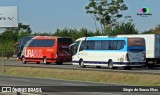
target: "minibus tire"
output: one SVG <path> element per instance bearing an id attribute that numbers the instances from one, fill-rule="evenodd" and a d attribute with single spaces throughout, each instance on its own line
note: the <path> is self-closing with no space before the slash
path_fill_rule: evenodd
<path id="1" fill-rule="evenodd" d="M 113 69 L 113 64 L 111 58 L 108 62 L 108 65 L 109 69 Z"/>
<path id="2" fill-rule="evenodd" d="M 40 64 L 40 62 L 36 62 L 36 64 Z"/>
<path id="3" fill-rule="evenodd" d="M 127 66 L 128 67 L 124 67 L 124 70 L 131 70 L 131 67 Z"/>
<path id="4" fill-rule="evenodd" d="M 101 68 L 101 66 L 96 66 L 96 68 Z"/>
<path id="5" fill-rule="evenodd" d="M 22 63 L 25 64 L 26 64 L 25 58 L 23 56 L 22 58 Z"/>
<path id="6" fill-rule="evenodd" d="M 84 64 L 83 60 L 81 59 L 79 63 L 79 64 L 81 68 L 85 68 L 86 66 Z"/>
<path id="7" fill-rule="evenodd" d="M 109 70 L 110 69 L 117 69 L 117 67 L 114 67 L 113 64 L 112 60 L 110 59 L 108 63 Z"/>

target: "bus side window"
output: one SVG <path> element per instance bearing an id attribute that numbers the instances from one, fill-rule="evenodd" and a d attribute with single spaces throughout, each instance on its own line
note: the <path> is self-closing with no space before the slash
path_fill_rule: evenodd
<path id="1" fill-rule="evenodd" d="M 96 50 L 100 50 L 101 48 L 101 41 L 95 41 L 94 49 Z"/>
<path id="2" fill-rule="evenodd" d="M 95 48 L 95 41 L 86 41 L 85 44 L 85 48 L 83 49 L 90 50 L 94 50 Z"/>
<path id="3" fill-rule="evenodd" d="M 101 49 L 104 50 L 108 50 L 109 48 L 109 41 L 101 41 Z"/>
<path id="4" fill-rule="evenodd" d="M 125 44 L 125 42 L 123 41 L 118 41 L 117 44 L 117 50 L 123 49 Z"/>
<path id="5" fill-rule="evenodd" d="M 109 45 L 108 46 L 109 50 L 113 50 L 113 41 L 109 41 Z"/>
<path id="6" fill-rule="evenodd" d="M 84 50 L 87 50 L 89 48 L 87 40 L 84 44 Z"/>

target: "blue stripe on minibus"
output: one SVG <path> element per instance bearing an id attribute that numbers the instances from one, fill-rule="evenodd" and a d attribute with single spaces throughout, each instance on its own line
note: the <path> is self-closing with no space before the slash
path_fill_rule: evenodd
<path id="1" fill-rule="evenodd" d="M 128 38 L 114 38 L 102 37 L 87 37 L 86 41 L 87 40 L 122 40 L 127 41 Z"/>

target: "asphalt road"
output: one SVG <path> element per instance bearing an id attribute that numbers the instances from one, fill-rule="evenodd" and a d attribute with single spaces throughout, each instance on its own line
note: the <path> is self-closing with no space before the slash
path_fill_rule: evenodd
<path id="1" fill-rule="evenodd" d="M 159 95 L 160 93 L 158 92 L 123 92 L 123 89 L 126 88 L 128 89 L 132 87 L 131 86 L 125 85 L 108 84 L 100 83 L 86 82 L 74 81 L 70 81 L 55 79 L 48 79 L 34 78 L 22 77 L 8 76 L 4 76 L 0 75 L 0 86 L 6 87 L 10 87 L 10 86 L 19 88 L 24 87 L 28 88 L 27 87 L 31 88 L 32 87 L 36 87 L 34 86 L 41 88 L 42 92 L 35 94 L 38 95 Z M 120 92 L 109 92 L 112 90 L 114 90 L 116 89 Z M 42 91 L 46 91 L 44 90 L 51 91 L 49 92 L 44 92 Z M 31 93 L 28 93 L 28 95 L 31 95 Z M 2 95 L 2 94 L 5 95 L 4 93 L 0 93 Z M 102 90 L 104 92 L 99 92 Z M 160 89 L 160 88 L 158 89 L 159 91 Z M 123 86 L 125 87 L 120 87 Z M 108 90 L 110 89 L 110 91 Z M 23 93 L 21 94 L 23 95 Z M 2 89 L 1 90 L 2 92 Z M 107 91 L 104 91 L 105 90 Z"/>
<path id="2" fill-rule="evenodd" d="M 118 72 L 133 73 L 140 73 L 145 74 L 143 73 L 155 74 L 160 75 L 160 67 L 157 67 L 153 69 L 149 69 L 144 67 L 142 68 L 132 68 L 132 70 L 124 70 L 123 68 L 119 68 L 116 70 L 107 69 L 109 68 L 107 67 L 97 68 L 93 66 L 87 66 L 87 68 L 81 68 L 78 66 L 73 65 L 70 63 L 65 63 L 62 65 L 57 65 L 54 63 L 47 65 L 42 63 L 40 64 L 32 63 L 22 64 L 21 62 L 11 61 L 5 61 L 5 65 L 20 66 L 36 67 L 43 68 L 43 67 L 48 68 L 56 68 L 71 69 L 76 69 L 85 70 L 83 69 L 88 70 L 96 70 L 103 71 L 114 72 Z"/>

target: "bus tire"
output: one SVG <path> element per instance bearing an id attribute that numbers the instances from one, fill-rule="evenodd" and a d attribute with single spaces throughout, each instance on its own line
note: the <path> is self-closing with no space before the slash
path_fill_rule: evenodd
<path id="1" fill-rule="evenodd" d="M 46 64 L 51 64 L 51 62 L 47 62 Z"/>
<path id="2" fill-rule="evenodd" d="M 150 69 L 153 69 L 154 68 L 154 64 L 149 62 L 153 62 L 151 60 L 147 60 L 145 66 Z"/>
<path id="3" fill-rule="evenodd" d="M 83 61 L 82 58 L 79 62 L 79 64 L 81 68 L 85 68 L 87 66 L 85 66 Z"/>
<path id="4" fill-rule="evenodd" d="M 25 64 L 26 64 L 25 57 L 23 55 L 22 59 L 22 63 Z"/>
<path id="5" fill-rule="evenodd" d="M 101 68 L 101 66 L 96 66 L 96 68 Z"/>
<path id="6" fill-rule="evenodd" d="M 47 64 L 47 58 L 45 56 L 43 59 L 43 63 L 46 64 Z"/>
<path id="7" fill-rule="evenodd" d="M 111 59 L 108 61 L 108 65 L 109 69 L 113 69 L 113 63 Z"/>
<path id="8" fill-rule="evenodd" d="M 111 59 L 108 61 L 108 65 L 109 69 L 117 69 L 117 67 L 115 67 L 114 68 L 113 63 Z"/>
<path id="9" fill-rule="evenodd" d="M 62 65 L 63 63 L 63 61 L 59 60 L 61 61 L 57 61 L 56 64 L 58 65 Z"/>
<path id="10" fill-rule="evenodd" d="M 40 64 L 40 62 L 36 62 L 36 64 Z"/>
<path id="11" fill-rule="evenodd" d="M 127 66 L 123 68 L 125 69 L 123 70 L 131 70 L 131 67 Z"/>
<path id="12" fill-rule="evenodd" d="M 154 69 L 154 64 L 149 64 L 146 66 L 150 69 Z"/>

